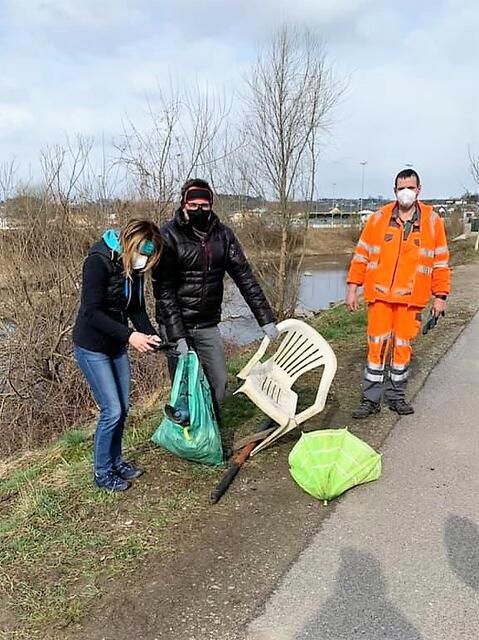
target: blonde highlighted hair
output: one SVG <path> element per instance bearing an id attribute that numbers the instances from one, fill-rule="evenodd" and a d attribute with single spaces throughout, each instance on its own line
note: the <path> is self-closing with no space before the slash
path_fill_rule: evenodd
<path id="1" fill-rule="evenodd" d="M 119 240 L 122 250 L 122 256 L 124 272 L 127 277 L 131 277 L 132 273 L 132 262 L 134 254 L 139 251 L 140 245 L 145 241 L 151 241 L 154 247 L 153 255 L 149 256 L 145 268 L 141 270 L 144 273 L 152 269 L 158 262 L 162 254 L 163 243 L 158 226 L 149 220 L 143 219 L 130 219 L 120 231 Z"/>

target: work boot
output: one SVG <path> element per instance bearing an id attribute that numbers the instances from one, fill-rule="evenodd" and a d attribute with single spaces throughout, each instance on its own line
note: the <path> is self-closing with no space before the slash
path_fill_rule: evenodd
<path id="1" fill-rule="evenodd" d="M 380 404 L 364 398 L 358 408 L 352 412 L 352 417 L 355 419 L 363 419 L 371 415 L 379 413 L 381 409 Z"/>
<path id="2" fill-rule="evenodd" d="M 94 482 L 98 488 L 106 490 L 112 492 L 118 492 L 127 490 L 131 485 L 131 484 L 111 471 L 107 473 L 100 475 L 94 474 Z"/>
<path id="3" fill-rule="evenodd" d="M 135 479 L 139 477 L 144 474 L 144 470 L 140 468 L 137 468 L 125 461 L 121 461 L 115 468 L 114 466 L 114 470 L 115 474 L 124 480 L 128 480 Z"/>
<path id="4" fill-rule="evenodd" d="M 409 415 L 414 413 L 414 409 L 411 404 L 407 403 L 403 398 L 398 400 L 390 400 L 388 403 L 389 409 L 396 412 L 400 415 Z"/>

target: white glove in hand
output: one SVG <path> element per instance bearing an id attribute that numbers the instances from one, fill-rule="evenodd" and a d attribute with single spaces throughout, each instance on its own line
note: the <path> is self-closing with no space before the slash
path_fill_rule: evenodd
<path id="1" fill-rule="evenodd" d="M 278 336 L 279 332 L 275 324 L 273 323 L 269 323 L 267 324 L 262 326 L 261 329 L 270 340 L 270 341 L 274 341 Z"/>
<path id="2" fill-rule="evenodd" d="M 185 338 L 180 338 L 176 343 L 176 349 L 179 354 L 183 356 L 188 354 L 188 346 L 187 342 Z"/>

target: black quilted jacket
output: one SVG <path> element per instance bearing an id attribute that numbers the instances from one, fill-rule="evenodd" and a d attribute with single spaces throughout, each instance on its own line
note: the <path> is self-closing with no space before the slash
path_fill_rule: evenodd
<path id="1" fill-rule="evenodd" d="M 213 213 L 209 227 L 204 238 L 199 238 L 190 224 L 185 222 L 182 211 L 178 209 L 174 218 L 161 228 L 164 244 L 162 257 L 153 274 L 153 285 L 156 301 L 156 315 L 158 323 L 165 326 L 169 340 L 174 341 L 185 336 L 189 329 L 215 326 L 220 322 L 223 297 L 223 280 L 226 272 L 233 279 L 261 327 L 275 320 L 273 312 L 251 270 L 240 244 L 231 229 L 220 222 L 217 216 Z"/>

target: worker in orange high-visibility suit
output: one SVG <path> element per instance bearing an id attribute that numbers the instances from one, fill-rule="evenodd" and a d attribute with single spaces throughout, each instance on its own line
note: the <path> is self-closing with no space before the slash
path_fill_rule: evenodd
<path id="1" fill-rule="evenodd" d="M 367 327 L 368 353 L 362 386 L 362 403 L 352 414 L 354 418 L 364 418 L 379 411 L 383 395 L 390 409 L 402 415 L 413 413 L 415 409 L 404 399 L 411 356 L 411 345 L 420 328 L 422 311 L 433 295 L 432 313 L 438 315 L 444 312 L 450 287 L 449 255 L 443 221 L 429 206 L 419 201 L 420 181 L 418 174 L 413 169 L 405 169 L 396 176 L 394 190 L 397 200 L 386 205 L 370 217 L 359 239 L 347 277 L 347 293 L 346 304 L 351 311 L 357 310 L 357 288 L 363 286 L 364 298 L 368 305 L 368 323 Z M 389 363 L 389 374 L 386 381 L 386 367 Z"/>

